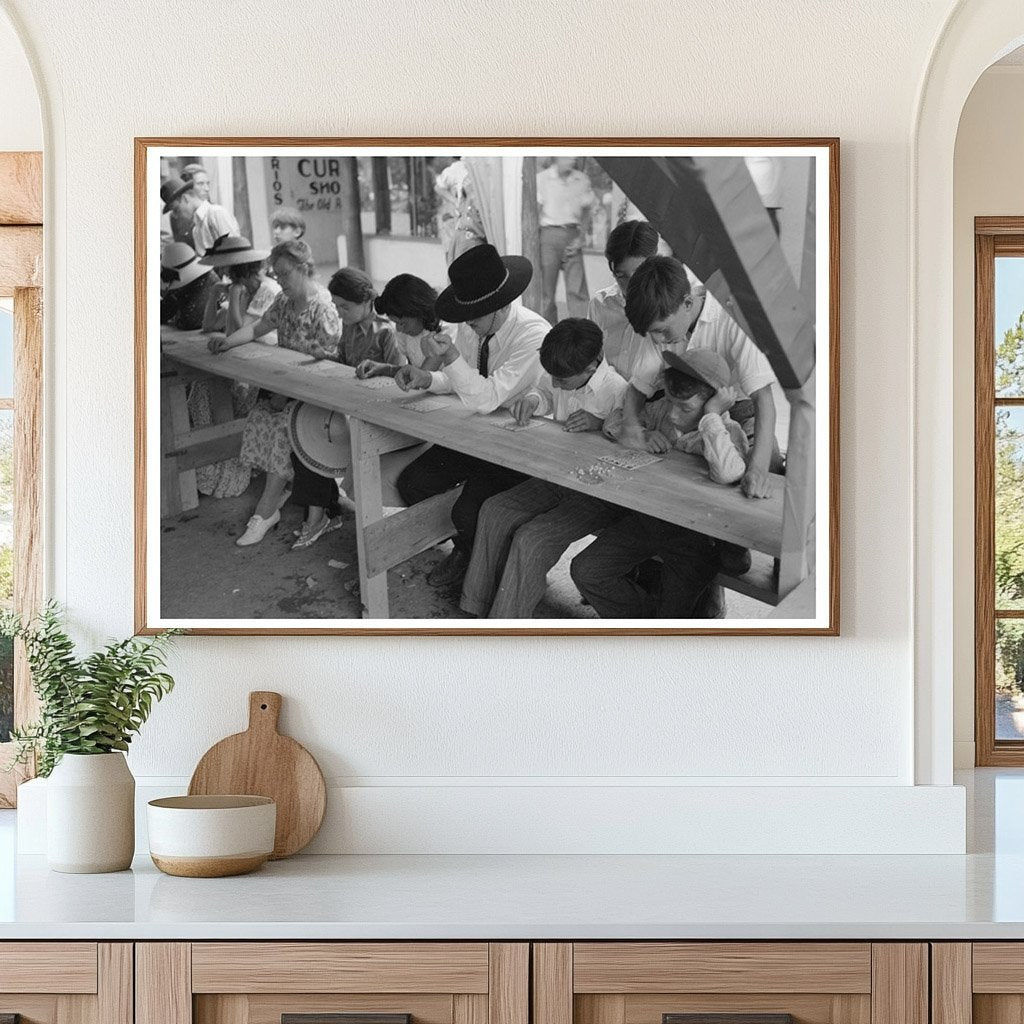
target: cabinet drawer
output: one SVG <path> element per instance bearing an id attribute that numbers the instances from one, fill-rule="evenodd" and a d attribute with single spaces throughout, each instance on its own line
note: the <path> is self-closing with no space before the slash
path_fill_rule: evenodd
<path id="1" fill-rule="evenodd" d="M 97 992 L 98 975 L 97 944 L 88 942 L 5 942 L 0 945 L 0 993 L 37 993 L 92 994 Z"/>
<path id="2" fill-rule="evenodd" d="M 407 1024 L 529 1024 L 529 946 L 524 943 L 443 942 L 204 942 L 200 943 L 140 943 L 136 948 L 137 1024 Z"/>
<path id="3" fill-rule="evenodd" d="M 130 943 L 50 942 L 0 942 L 0 1018 L 18 1016 L 23 1024 L 132 1024 L 132 948 Z"/>
<path id="4" fill-rule="evenodd" d="M 871 993 L 871 944 L 819 943 L 576 943 L 573 952 L 573 985 L 574 993 L 655 993 L 659 992 L 754 993 Z"/>
<path id="5" fill-rule="evenodd" d="M 534 944 L 533 982 L 535 1024 L 894 1024 L 908 1021 L 927 1022 L 928 992 L 928 951 L 924 944 L 741 942 L 590 942 Z"/>
<path id="6" fill-rule="evenodd" d="M 192 947 L 192 988 L 194 993 L 344 993 L 377 992 L 432 993 L 484 993 L 488 992 L 489 958 L 487 943 L 195 943 Z"/>

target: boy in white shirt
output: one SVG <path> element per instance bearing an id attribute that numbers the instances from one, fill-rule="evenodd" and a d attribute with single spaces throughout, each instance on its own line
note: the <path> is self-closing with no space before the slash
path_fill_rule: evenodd
<path id="1" fill-rule="evenodd" d="M 753 404 L 753 446 L 740 487 L 747 497 L 758 498 L 770 496 L 769 471 L 782 468 L 775 441 L 776 411 L 771 387 L 776 380 L 767 359 L 711 295 L 692 292 L 684 266 L 672 257 L 652 256 L 637 268 L 629 283 L 624 311 L 635 331 L 647 336 L 647 347 L 634 372 L 623 406 L 622 443 L 629 447 L 656 452 L 667 451 L 666 442 L 644 430 L 639 421 L 642 408 L 660 386 L 665 350 L 681 354 L 698 349 L 710 349 L 723 357 L 730 368 L 730 382 L 740 399 L 749 398 Z"/>
<path id="2" fill-rule="evenodd" d="M 460 606 L 473 615 L 502 619 L 531 617 L 544 594 L 547 574 L 571 543 L 604 528 L 623 514 L 623 510 L 595 498 L 540 479 L 530 479 L 485 501 L 482 507 L 470 563 L 464 581 Z M 572 318 L 561 321 L 546 335 L 540 350 L 540 363 L 546 373 L 536 385 L 510 407 L 515 420 L 525 425 L 535 415 L 551 417 L 568 432 L 597 431 L 619 406 L 627 388 L 626 381 L 604 360 L 602 331 L 590 319 Z"/>

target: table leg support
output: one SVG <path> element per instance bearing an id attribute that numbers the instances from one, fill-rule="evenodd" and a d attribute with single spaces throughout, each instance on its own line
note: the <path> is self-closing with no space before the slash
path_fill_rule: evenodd
<path id="1" fill-rule="evenodd" d="M 366 532 L 368 526 L 383 520 L 383 507 L 380 462 L 380 456 L 368 442 L 368 435 L 374 428 L 351 416 L 349 420 L 352 455 L 352 473 L 355 493 L 353 497 L 356 507 L 356 529 L 360 594 L 364 619 L 387 619 L 389 615 L 386 570 L 370 576 L 370 562 Z"/>

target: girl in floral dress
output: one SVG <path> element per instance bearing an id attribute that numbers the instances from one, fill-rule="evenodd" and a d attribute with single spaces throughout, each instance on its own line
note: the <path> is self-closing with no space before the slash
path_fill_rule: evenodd
<path id="1" fill-rule="evenodd" d="M 215 333 L 210 336 L 209 349 L 215 353 L 248 343 L 276 330 L 279 345 L 321 359 L 337 359 L 341 322 L 329 293 L 312 278 L 315 268 L 311 248 L 300 240 L 278 243 L 270 253 L 270 264 L 281 291 L 265 314 L 256 322 L 242 327 L 230 335 Z M 291 400 L 281 395 L 269 395 L 260 399 L 248 416 L 243 432 L 240 462 L 266 473 L 264 490 L 244 533 L 235 541 L 238 546 L 257 544 L 280 520 L 280 509 L 288 497 L 287 487 L 293 476 L 288 428 Z"/>

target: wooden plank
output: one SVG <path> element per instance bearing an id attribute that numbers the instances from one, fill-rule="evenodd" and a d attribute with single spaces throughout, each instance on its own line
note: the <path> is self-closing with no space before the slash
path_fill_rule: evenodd
<path id="1" fill-rule="evenodd" d="M 534 943 L 533 948 L 533 1009 L 532 1024 L 573 1024 L 573 948 L 571 943 Z"/>
<path id="2" fill-rule="evenodd" d="M 364 542 L 367 553 L 367 574 L 373 577 L 403 563 L 417 554 L 451 537 L 455 531 L 451 518 L 451 509 L 461 491 L 460 487 L 426 499 L 413 506 L 372 523 L 364 530 Z"/>
<path id="3" fill-rule="evenodd" d="M 616 473 L 596 488 L 573 477 L 573 468 L 592 465 L 618 448 L 597 432 L 572 435 L 571 447 L 559 425 L 548 422 L 526 432 L 506 431 L 499 426 L 509 418 L 504 410 L 488 416 L 478 415 L 451 397 L 449 408 L 421 414 L 401 408 L 406 396 L 380 401 L 380 393 L 358 386 L 353 379 L 336 379 L 323 373 L 313 374 L 294 364 L 293 353 L 262 345 L 254 358 L 240 358 L 231 351 L 214 357 L 196 334 L 165 329 L 164 336 L 174 339 L 174 360 L 202 370 L 251 383 L 420 440 L 436 443 L 592 495 L 598 492 L 603 500 L 775 556 L 781 554 L 784 476 L 772 477 L 772 497 L 755 501 L 744 497 L 738 490 L 711 483 L 703 459 L 674 451 L 660 462 L 636 471 Z"/>
<path id="4" fill-rule="evenodd" d="M 814 533 L 813 529 L 816 497 L 815 479 L 816 471 L 815 448 L 815 378 L 813 374 L 803 388 L 786 392 L 790 405 L 790 419 L 786 466 L 786 479 L 783 499 L 782 542 L 778 589 L 783 598 L 792 591 L 808 576 L 811 569 L 809 553 L 813 548 Z"/>
<path id="5" fill-rule="evenodd" d="M 976 235 L 975 244 L 975 561 L 975 764 L 979 766 L 995 765 L 995 623 L 994 619 L 995 567 L 994 539 L 995 490 L 994 337 L 994 256 L 992 235 Z"/>
<path id="6" fill-rule="evenodd" d="M 977 216 L 975 220 L 975 234 L 980 235 L 998 236 L 1003 235 L 1015 235 L 1020 236 L 1024 235 L 1024 222 L 1020 216 Z"/>
<path id="7" fill-rule="evenodd" d="M 0 297 L 12 297 L 16 288 L 41 288 L 43 284 L 43 236 L 41 227 L 1 226 L 0 231 Z"/>
<path id="8" fill-rule="evenodd" d="M 751 552 L 751 569 L 743 576 L 735 576 L 720 572 L 715 579 L 716 584 L 774 606 L 778 604 L 780 600 L 776 585 L 774 571 L 774 560 L 758 552 Z"/>
<path id="9" fill-rule="evenodd" d="M 973 944 L 972 967 L 972 990 L 976 993 L 1024 993 L 1024 944 L 1017 942 L 980 942 Z"/>
<path id="10" fill-rule="evenodd" d="M 175 451 L 175 419 L 171 396 L 172 390 L 181 387 L 179 383 L 161 381 L 160 416 L 161 441 L 160 488 L 161 514 L 163 518 L 179 514 L 182 510 L 182 496 L 180 482 L 180 474 L 176 457 L 167 453 Z M 136 514 L 144 514 L 144 503 L 141 498 L 136 498 L 139 503 Z"/>
<path id="11" fill-rule="evenodd" d="M 488 998 L 486 994 L 467 994 L 459 993 L 452 996 L 452 1024 L 488 1024 Z"/>
<path id="12" fill-rule="evenodd" d="M 929 1024 L 929 969 L 928 946 L 923 943 L 875 943 L 871 945 L 872 967 L 872 1024 Z"/>
<path id="13" fill-rule="evenodd" d="M 41 225 L 43 221 L 43 160 L 41 151 L 0 152 L 0 225 Z"/>
<path id="14" fill-rule="evenodd" d="M 972 1024 L 1024 1024 L 1024 996 L 1005 994 L 975 994 L 972 1000 Z"/>
<path id="15" fill-rule="evenodd" d="M 816 576 L 812 573 L 778 603 L 768 615 L 769 619 L 809 618 L 814 616 L 816 609 L 817 592 L 816 587 Z"/>
<path id="16" fill-rule="evenodd" d="M 91 996 L 60 994 L 56 1001 L 56 1024 L 98 1024 L 97 1017 L 97 1001 L 95 997 Z"/>
<path id="17" fill-rule="evenodd" d="M 93 942 L 3 942 L 0 960 L 0 993 L 34 993 L 95 994 L 97 990 L 97 944 Z"/>
<path id="18" fill-rule="evenodd" d="M 419 942 L 399 943 L 220 943 L 195 943 L 192 947 L 192 986 L 195 993 L 340 992 L 488 992 L 488 955 L 486 943 Z"/>
<path id="19" fill-rule="evenodd" d="M 574 991 L 578 993 L 713 992 L 796 992 L 871 993 L 871 946 L 866 943 L 662 943 L 632 942 L 628 943 L 577 943 L 574 947 Z"/>
<path id="20" fill-rule="evenodd" d="M 931 943 L 931 1024 L 972 1024 L 972 948 L 970 943 Z"/>
<path id="21" fill-rule="evenodd" d="M 165 461 L 173 459 L 179 473 L 238 457 L 241 450 L 244 420 L 237 420 L 230 424 L 219 424 L 197 430 L 185 435 L 178 435 L 175 439 L 175 448 L 164 456 Z M 189 441 L 185 439 L 198 437 L 200 439 Z"/>
<path id="22" fill-rule="evenodd" d="M 193 1024 L 249 1024 L 251 1019 L 250 1000 L 246 994 L 227 994 L 195 996 L 193 1002 Z M 273 1024 L 281 1024 L 282 1008 L 279 1000 L 273 1019 Z M 289 1002 L 287 1008 L 291 1009 L 293 1005 Z"/>
<path id="23" fill-rule="evenodd" d="M 573 996 L 573 1004 L 575 1024 L 625 1024 L 625 996 L 610 994 L 604 995 L 578 994 Z"/>
<path id="24" fill-rule="evenodd" d="M 97 1019 L 100 1024 L 134 1024 L 134 946 L 128 942 L 114 943 L 99 943 L 98 948 L 98 980 Z"/>
<path id="25" fill-rule="evenodd" d="M 488 1024 L 530 1024 L 530 982 L 529 943 L 489 943 Z"/>
<path id="26" fill-rule="evenodd" d="M 763 1015 L 782 1018 L 790 1014 L 798 1024 L 870 1024 L 870 995 L 847 995 L 794 993 L 772 994 L 760 993 L 748 994 L 661 993 L 625 996 L 625 1024 L 648 1024 L 652 1021 L 661 1022 L 663 1014 L 700 1014 L 712 1019 L 723 1014 L 757 1017 Z M 720 1020 L 717 1024 L 732 1024 Z"/>
<path id="27" fill-rule="evenodd" d="M 44 549 L 43 528 L 43 411 L 42 407 L 43 341 L 43 295 L 39 288 L 17 288 L 14 295 L 14 397 L 18 407 L 14 422 L 14 562 L 13 601 L 15 610 L 26 620 L 38 615 L 43 603 Z M 14 671 L 14 721 L 18 727 L 39 719 L 39 700 L 33 688 L 23 643 L 17 642 Z"/>
<path id="28" fill-rule="evenodd" d="M 388 618 L 389 612 L 386 572 L 376 568 L 376 559 L 372 558 L 370 545 L 372 534 L 368 536 L 371 527 L 384 519 L 380 461 L 377 454 L 364 454 L 364 422 L 352 417 L 349 422 L 356 521 L 356 532 L 360 598 L 364 618 Z"/>
<path id="29" fill-rule="evenodd" d="M 384 454 L 409 447 L 417 442 L 417 438 L 364 421 L 360 439 L 359 456 L 364 457 Z"/>
<path id="30" fill-rule="evenodd" d="M 282 1014 L 374 1013 L 381 1012 L 412 1014 L 414 1024 L 453 1024 L 453 998 L 451 994 L 394 994 L 373 992 L 369 993 L 323 994 L 319 993 L 303 994 L 206 995 L 196 997 L 196 1024 L 227 1024 L 227 1021 L 217 1021 L 207 1007 L 229 1000 L 244 1000 L 247 1008 L 242 1024 L 281 1024 Z M 486 995 L 455 996 L 455 999 L 481 1000 L 486 1014 Z M 486 1015 L 477 1024 L 487 1024 Z M 220 1010 L 221 1017 L 227 1011 Z"/>
<path id="31" fill-rule="evenodd" d="M 135 1024 L 192 1024 L 191 947 L 189 943 L 171 942 L 142 942 L 135 945 L 135 986 Z"/>

